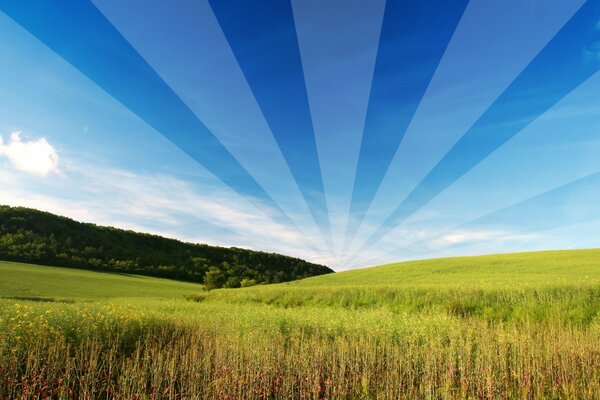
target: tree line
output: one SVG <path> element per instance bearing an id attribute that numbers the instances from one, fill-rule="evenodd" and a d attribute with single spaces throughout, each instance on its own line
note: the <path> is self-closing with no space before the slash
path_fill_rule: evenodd
<path id="1" fill-rule="evenodd" d="M 154 235 L 78 222 L 68 218 L 28 208 L 0 206 L 0 259 L 5 260 L 102 271 L 110 271 L 168 278 L 203 283 L 210 289 L 224 287 L 232 288 L 263 283 L 277 283 L 334 272 L 327 267 L 284 255 L 237 248 L 229 248 L 189 243 Z"/>

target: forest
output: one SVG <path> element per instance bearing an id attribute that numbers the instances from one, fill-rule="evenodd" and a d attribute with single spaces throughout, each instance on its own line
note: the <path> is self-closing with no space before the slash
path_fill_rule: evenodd
<path id="1" fill-rule="evenodd" d="M 333 272 L 330 268 L 288 256 L 233 247 L 229 248 L 189 243 L 154 235 L 78 222 L 68 218 L 28 208 L 0 206 L 0 259 L 5 260 L 110 272 L 128 273 L 204 283 L 208 289 L 225 287 L 232 288 L 265 283 L 279 283 Z"/>

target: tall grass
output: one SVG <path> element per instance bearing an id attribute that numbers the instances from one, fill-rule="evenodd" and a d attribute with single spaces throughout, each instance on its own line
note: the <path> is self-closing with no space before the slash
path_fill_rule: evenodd
<path id="1" fill-rule="evenodd" d="M 283 308 L 265 304 L 183 303 L 157 301 L 152 304 L 5 304 L 2 310 L 0 349 L 0 397 L 9 399 L 26 398 L 102 398 L 113 399 L 158 398 L 221 399 L 248 398 L 264 399 L 311 398 L 317 399 L 348 398 L 445 398 L 468 399 L 550 398 L 595 399 L 600 393 L 600 323 L 595 319 L 587 323 L 542 321 L 495 322 L 479 317 L 460 317 L 443 313 L 398 314 L 381 308 L 348 310 L 326 307 L 319 313 L 314 309 Z"/>
<path id="2" fill-rule="evenodd" d="M 12 299 L 0 300 L 0 398 L 17 399 L 397 399 L 600 399 L 600 267 L 594 264 L 598 252 L 583 252 L 585 256 L 576 263 L 562 253 L 548 261 L 546 253 L 539 257 L 525 256 L 530 265 L 521 264 L 521 255 L 515 256 L 515 273 L 511 276 L 507 255 L 476 260 L 483 265 L 470 272 L 471 259 L 414 263 L 373 269 L 373 277 L 360 270 L 353 285 L 347 273 L 329 277 L 331 284 L 321 277 L 294 283 L 229 290 L 202 291 L 196 287 L 193 296 L 182 287 L 164 289 L 157 298 L 148 297 L 149 291 L 137 286 L 141 297 L 105 299 L 61 296 L 56 287 L 46 293 L 41 286 L 30 300 L 24 299 L 29 290 L 11 289 Z M 447 276 L 436 264 L 448 262 Z M 398 268 L 407 268 L 406 279 L 400 279 Z M 495 265 L 499 270 L 485 272 L 486 265 Z M 383 274 L 378 284 L 374 275 Z"/>

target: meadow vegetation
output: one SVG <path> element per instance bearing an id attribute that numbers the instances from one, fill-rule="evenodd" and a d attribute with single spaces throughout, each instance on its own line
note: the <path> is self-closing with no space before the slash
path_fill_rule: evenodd
<path id="1" fill-rule="evenodd" d="M 600 399 L 600 250 L 581 250 L 416 261 L 340 273 L 281 284 L 206 291 L 199 285 L 157 279 L 79 271 L 79 279 L 62 275 L 73 270 L 0 262 L 0 398 L 60 398 L 160 399 L 164 398 L 349 399 L 427 398 L 438 399 Z M 65 288 L 43 282 L 63 279 Z"/>

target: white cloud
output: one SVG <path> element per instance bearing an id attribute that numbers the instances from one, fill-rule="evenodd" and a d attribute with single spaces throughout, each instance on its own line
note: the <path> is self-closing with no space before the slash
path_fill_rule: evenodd
<path id="1" fill-rule="evenodd" d="M 19 131 L 11 134 L 9 142 L 5 145 L 2 136 L 0 136 L 0 155 L 7 158 L 15 169 L 27 173 L 40 176 L 45 176 L 49 174 L 58 172 L 59 157 L 53 146 L 52 147 L 44 137 L 36 140 L 26 141 L 21 140 Z"/>

